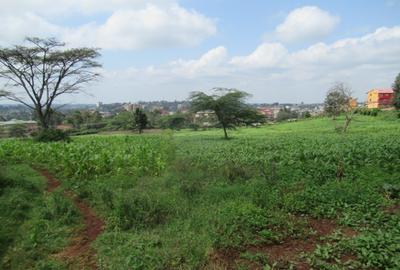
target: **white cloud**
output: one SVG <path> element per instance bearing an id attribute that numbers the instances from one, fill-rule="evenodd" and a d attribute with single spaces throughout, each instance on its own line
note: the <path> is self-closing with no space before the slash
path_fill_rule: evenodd
<path id="1" fill-rule="evenodd" d="M 2 28 L 2 31 L 0 31 L 0 45 L 6 45 L 16 43 L 20 43 L 22 39 L 28 35 L 41 37 L 48 36 L 49 33 L 58 33 L 62 31 L 62 27 L 52 24 L 36 14 L 27 12 L 18 16 L 14 16 L 10 15 L 0 16 L 0 24 Z"/>
<path id="2" fill-rule="evenodd" d="M 239 56 L 229 57 L 226 48 L 221 46 L 210 50 L 197 59 L 191 60 L 178 60 L 163 66 L 153 66 L 143 69 L 131 69 L 125 72 L 117 72 L 105 80 L 106 89 L 131 89 L 120 96 L 126 96 L 133 101 L 140 99 L 185 99 L 189 92 L 195 90 L 207 90 L 215 86 L 230 87 L 235 87 L 252 93 L 255 101 L 319 102 L 323 100 L 326 91 L 333 81 L 345 81 L 352 86 L 356 96 L 362 101 L 368 89 L 374 87 L 389 87 L 400 68 L 400 25 L 390 28 L 380 28 L 372 33 L 359 37 L 338 40 L 330 44 L 317 43 L 305 49 L 290 52 L 280 43 L 263 43 L 247 56 Z"/>
<path id="3" fill-rule="evenodd" d="M 184 60 L 180 59 L 176 61 L 174 61 L 169 65 L 173 73 L 178 75 L 191 76 L 202 74 L 202 75 L 206 74 L 211 75 L 219 75 L 223 70 L 223 66 L 226 62 L 227 58 L 227 52 L 226 47 L 220 46 L 210 50 L 204 54 L 198 59 L 194 60 Z"/>
<path id="4" fill-rule="evenodd" d="M 281 40 L 285 42 L 299 42 L 311 40 L 314 41 L 327 35 L 331 33 L 340 20 L 340 18 L 332 15 L 328 12 L 321 9 L 315 6 L 305 6 L 291 11 L 285 19 L 283 23 L 277 26 L 275 30 L 277 37 Z"/>
<path id="5" fill-rule="evenodd" d="M 336 67 L 346 67 L 367 64 L 372 64 L 374 65 L 394 63 L 400 60 L 400 26 L 396 26 L 391 28 L 382 27 L 371 33 L 359 38 L 351 38 L 339 40 L 331 44 L 319 43 L 315 44 L 306 49 L 295 52 L 291 54 L 289 61 L 291 65 L 307 65 L 326 66 L 331 68 Z"/>
<path id="6" fill-rule="evenodd" d="M 288 53 L 287 49 L 283 45 L 279 43 L 264 43 L 258 46 L 254 52 L 247 56 L 241 56 L 233 57 L 230 63 L 237 66 L 247 68 L 260 68 L 273 67 L 277 67 L 281 65 L 281 61 L 284 60 Z"/>
<path id="7" fill-rule="evenodd" d="M 154 5 L 147 5 L 144 9 L 138 10 L 130 10 L 118 11 L 108 18 L 105 24 L 99 26 L 96 30 L 96 44 L 101 47 L 105 48 L 130 49 L 136 49 L 160 47 L 189 46 L 197 45 L 206 38 L 216 33 L 216 28 L 212 20 L 204 16 L 193 11 L 189 11 L 177 5 L 172 5 L 165 9 L 159 7 Z"/>
<path id="8" fill-rule="evenodd" d="M 77 13 L 80 14 L 93 14 L 101 12 L 108 12 L 110 13 L 117 10 L 136 9 L 140 9 L 149 4 L 154 4 L 160 6 L 166 6 L 177 3 L 176 0 L 57 0 L 56 5 L 53 0 L 19 0 L 17 1 L 2 1 L 0 13 L 5 14 L 19 14 L 29 12 L 48 17 L 70 16 Z"/>
<path id="9" fill-rule="evenodd" d="M 94 21 L 75 27 L 68 27 L 54 24 L 45 16 L 39 16 L 40 12 L 36 6 L 37 13 L 23 13 L 14 11 L 15 5 L 5 6 L 11 12 L 0 18 L 2 29 L 0 36 L 2 43 L 18 43 L 26 36 L 56 36 L 73 46 L 93 46 L 108 49 L 119 49 L 136 50 L 146 48 L 166 48 L 171 47 L 194 46 L 216 33 L 216 26 L 213 20 L 193 10 L 188 10 L 173 1 L 153 1 L 149 3 L 141 0 L 134 1 L 120 0 L 113 0 L 115 7 L 103 0 L 91 11 L 107 10 L 111 13 L 105 22 Z M 95 5 L 95 0 L 86 0 L 79 3 L 73 0 L 74 6 L 69 1 L 64 7 L 66 14 L 72 7 L 82 12 L 88 10 Z M 46 9 L 42 13 L 52 12 L 53 15 L 60 11 L 55 7 Z M 39 7 L 50 1 L 44 0 L 38 3 Z M 53 3 L 49 6 L 63 6 L 62 2 L 55 5 Z M 32 6 L 32 1 L 25 1 L 28 6 Z"/>

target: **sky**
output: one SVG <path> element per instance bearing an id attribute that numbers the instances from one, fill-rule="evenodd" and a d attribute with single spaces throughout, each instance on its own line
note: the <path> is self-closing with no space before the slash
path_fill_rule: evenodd
<path id="1" fill-rule="evenodd" d="M 160 100 L 186 100 L 191 91 L 209 91 L 214 87 L 236 88 L 251 93 L 250 102 L 264 103 L 311 103 L 322 102 L 326 93 L 334 82 L 341 81 L 348 84 L 359 101 L 365 101 L 367 91 L 373 88 L 389 88 L 400 69 L 400 0 L 371 0 L 301 1 L 285 0 L 277 1 L 255 0 L 102 0 L 0 0 L 0 47 L 23 43 L 24 37 L 55 37 L 67 43 L 69 47 L 92 47 L 101 48 L 101 79 L 85 87 L 89 93 L 63 97 L 58 101 L 75 103 L 116 102 L 130 102 Z"/>

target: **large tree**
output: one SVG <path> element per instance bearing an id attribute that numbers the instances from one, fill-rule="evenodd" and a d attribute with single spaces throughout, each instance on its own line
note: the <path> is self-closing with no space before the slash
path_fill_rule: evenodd
<path id="1" fill-rule="evenodd" d="M 225 139 L 228 139 L 227 128 L 233 128 L 240 124 L 248 124 L 252 122 L 259 122 L 261 118 L 257 111 L 245 103 L 246 98 L 250 97 L 248 93 L 236 89 L 218 88 L 214 88 L 214 94 L 208 95 L 203 92 L 194 92 L 190 95 L 191 109 L 194 112 L 209 110 L 214 111 L 219 123 L 223 129 Z"/>
<path id="2" fill-rule="evenodd" d="M 392 86 L 394 93 L 394 98 L 393 103 L 396 109 L 400 109 L 400 73 L 399 73 L 396 78 Z"/>
<path id="3" fill-rule="evenodd" d="M 4 83 L 4 89 L 5 97 L 11 100 L 22 104 L 33 110 L 36 115 L 41 128 L 46 129 L 50 128 L 51 115 L 54 110 L 54 101 L 61 95 L 78 93 L 83 91 L 83 86 L 96 79 L 99 75 L 95 69 L 102 66 L 95 60 L 100 55 L 98 49 L 88 48 L 65 48 L 65 44 L 54 39 L 26 38 L 27 44 L 21 45 L 17 45 L 7 48 L 0 48 L 0 78 Z"/>

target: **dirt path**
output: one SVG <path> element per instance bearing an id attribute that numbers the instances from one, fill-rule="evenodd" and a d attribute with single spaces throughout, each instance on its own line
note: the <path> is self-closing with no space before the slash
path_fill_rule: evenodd
<path id="1" fill-rule="evenodd" d="M 76 265 L 79 265 L 80 269 L 98 269 L 96 261 L 96 254 L 93 248 L 92 249 L 91 244 L 97 237 L 97 236 L 103 232 L 104 224 L 103 220 L 97 216 L 93 210 L 85 203 L 76 197 L 74 193 L 70 191 L 65 191 L 64 194 L 73 201 L 75 205 L 79 210 L 84 220 L 84 227 L 76 237 L 72 239 L 72 243 L 56 256 Z M 47 170 L 37 169 L 47 180 L 47 191 L 52 192 L 61 185 L 60 181 L 53 177 Z"/>
<path id="2" fill-rule="evenodd" d="M 335 230 L 340 229 L 346 237 L 353 237 L 357 235 L 357 232 L 349 228 L 339 226 L 334 220 L 326 219 L 321 219 L 307 218 L 308 227 L 315 233 L 308 235 L 305 239 L 289 238 L 280 243 L 264 245 L 250 246 L 246 247 L 245 250 L 254 254 L 263 254 L 267 256 L 270 264 L 277 263 L 277 269 L 287 269 L 289 266 L 289 262 L 294 264 L 296 270 L 307 270 L 311 268 L 310 266 L 301 255 L 313 252 L 318 244 L 322 244 L 321 237 L 326 237 L 333 233 Z M 211 260 L 216 269 L 235 269 L 237 264 L 243 262 L 247 267 L 247 269 L 263 269 L 261 264 L 244 261 L 240 258 L 241 251 L 235 250 L 220 250 L 213 254 Z"/>

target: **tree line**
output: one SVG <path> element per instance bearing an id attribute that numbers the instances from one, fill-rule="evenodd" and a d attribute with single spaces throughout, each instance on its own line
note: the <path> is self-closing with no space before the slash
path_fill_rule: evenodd
<path id="1" fill-rule="evenodd" d="M 0 78 L 5 82 L 0 92 L 0 96 L 19 103 L 25 106 L 33 111 L 41 130 L 45 132 L 54 126 L 54 122 L 57 117 L 57 109 L 54 104 L 61 96 L 83 92 L 86 85 L 98 79 L 101 65 L 98 61 L 100 54 L 99 49 L 89 48 L 66 48 L 64 43 L 52 38 L 45 39 L 35 38 L 27 38 L 25 45 L 17 45 L 7 48 L 0 48 Z M 214 88 L 212 95 L 204 92 L 192 92 L 189 98 L 192 112 L 210 110 L 215 113 L 217 125 L 222 128 L 225 140 L 229 138 L 227 130 L 234 128 L 240 125 L 248 125 L 264 121 L 264 117 L 245 102 L 249 94 L 238 89 Z M 349 104 L 351 97 L 351 92 L 349 87 L 342 83 L 337 83 L 328 91 L 325 101 L 325 111 L 334 118 L 341 113 L 345 114 L 345 122 L 342 129 L 345 133 L 351 121 L 354 111 Z M 132 120 L 129 125 L 141 133 L 154 119 L 138 107 L 132 115 Z M 164 124 L 178 127 L 186 121 L 183 115 L 164 117 Z M 395 94 L 393 104 L 398 110 L 400 107 L 400 74 L 396 77 L 393 87 Z M 70 120 L 73 125 L 78 126 L 83 122 L 82 116 L 77 113 Z M 281 115 L 291 116 L 291 111 L 283 111 Z M 96 123 L 97 114 L 89 116 L 94 118 Z"/>

